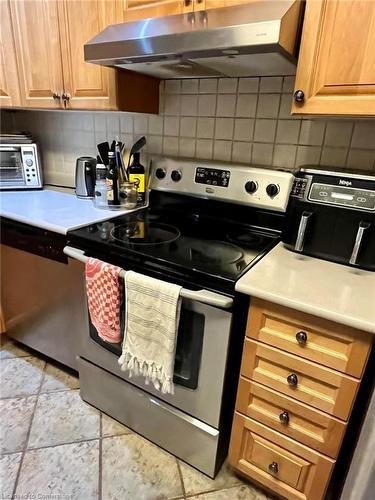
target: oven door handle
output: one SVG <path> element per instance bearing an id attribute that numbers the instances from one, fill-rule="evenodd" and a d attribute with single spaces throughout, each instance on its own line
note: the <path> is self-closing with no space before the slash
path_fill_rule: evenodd
<path id="1" fill-rule="evenodd" d="M 181 297 L 187 299 L 203 303 L 209 305 L 221 308 L 228 309 L 232 307 L 233 303 L 233 299 L 229 297 L 213 292 L 204 289 L 195 291 L 184 288 L 182 288 L 180 294 Z M 64 246 L 63 252 L 68 256 L 84 263 L 87 261 L 88 257 L 86 257 L 84 251 L 68 246 Z M 120 276 L 124 277 L 126 272 L 120 271 Z"/>

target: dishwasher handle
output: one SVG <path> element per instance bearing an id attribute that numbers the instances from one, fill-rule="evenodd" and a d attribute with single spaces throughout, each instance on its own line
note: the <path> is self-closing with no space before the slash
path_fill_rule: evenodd
<path id="1" fill-rule="evenodd" d="M 216 307 L 227 309 L 231 308 L 233 304 L 233 299 L 229 297 L 213 292 L 204 289 L 200 290 L 193 290 L 182 288 L 180 294 L 181 297 L 187 299 L 199 302 Z M 64 246 L 63 252 L 68 256 L 84 263 L 86 262 L 88 258 L 85 254 L 83 250 L 78 249 L 68 246 Z M 120 273 L 120 276 L 124 278 L 125 276 L 125 272 L 123 269 Z"/>

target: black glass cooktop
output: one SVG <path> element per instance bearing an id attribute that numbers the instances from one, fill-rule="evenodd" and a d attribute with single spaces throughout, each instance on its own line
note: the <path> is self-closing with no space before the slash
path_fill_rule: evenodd
<path id="1" fill-rule="evenodd" d="M 104 260 L 107 252 L 125 260 L 122 267 L 126 268 L 126 259 L 132 256 L 143 256 L 149 264 L 151 258 L 155 262 L 181 269 L 187 274 L 194 272 L 230 281 L 232 285 L 250 264 L 270 248 L 276 241 L 275 232 L 251 228 L 244 224 L 195 213 L 169 209 L 148 209 L 125 216 L 121 216 L 111 220 L 95 224 L 69 232 L 68 236 L 71 245 L 88 251 L 88 255 L 95 256 L 96 249 Z"/>

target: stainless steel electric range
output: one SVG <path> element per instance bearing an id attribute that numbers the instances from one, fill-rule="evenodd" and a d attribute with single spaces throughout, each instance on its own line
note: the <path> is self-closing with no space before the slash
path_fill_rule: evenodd
<path id="1" fill-rule="evenodd" d="M 182 285 L 182 304 L 174 372 L 175 395 L 163 395 L 139 377 L 130 378 L 119 368 L 117 360 L 121 352 L 121 344 L 109 344 L 102 341 L 90 321 L 79 350 L 79 367 L 82 398 L 213 478 L 227 454 L 249 298 L 235 293 L 235 282 L 279 241 L 293 178 L 291 173 L 242 166 L 180 159 L 161 158 L 154 161 L 149 207 L 138 212 L 69 232 L 67 254 L 81 260 L 91 256 L 153 277 Z"/>

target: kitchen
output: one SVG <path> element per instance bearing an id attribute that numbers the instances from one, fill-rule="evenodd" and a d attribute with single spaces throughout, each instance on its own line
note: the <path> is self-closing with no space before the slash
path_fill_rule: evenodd
<path id="1" fill-rule="evenodd" d="M 375 68 L 374 41 L 375 5 L 368 1 L 245 1 L 237 0 L 13 1 L 1 1 L 1 303 L 2 307 L 1 402 L 1 489 L 3 498 L 146 499 L 166 498 L 237 499 L 280 497 L 291 499 L 369 499 L 374 485 L 373 437 L 373 335 L 375 331 L 375 186 Z M 172 367 L 166 384 L 159 373 L 133 362 L 160 332 L 166 306 L 160 297 L 173 292 L 173 345 L 152 354 L 159 359 L 165 351 L 164 364 Z M 115 164 L 129 185 L 117 207 L 109 195 L 108 165 Z M 105 295 L 89 268 L 97 261 L 110 263 L 112 294 Z M 113 306 L 113 293 L 118 294 L 109 339 L 102 334 L 102 304 Z M 140 297 L 138 331 L 129 329 L 136 299 Z M 102 207 L 98 192 L 108 199 Z M 139 286 L 149 290 L 139 297 Z"/>

